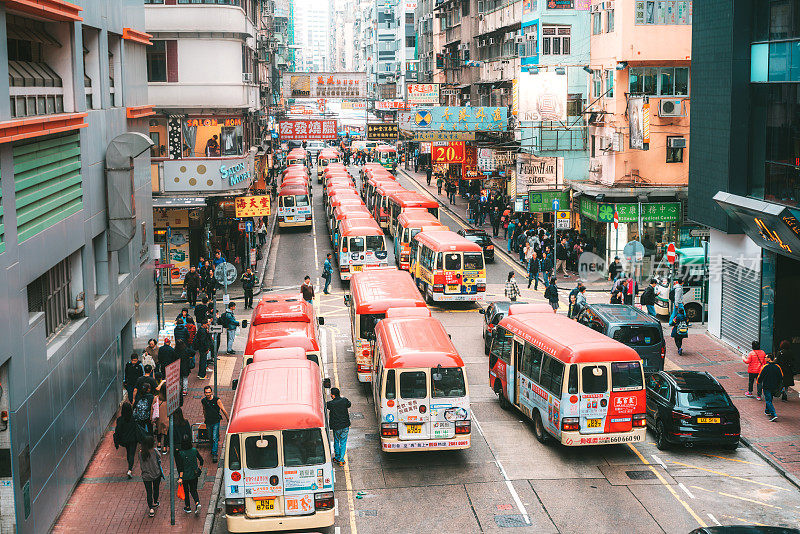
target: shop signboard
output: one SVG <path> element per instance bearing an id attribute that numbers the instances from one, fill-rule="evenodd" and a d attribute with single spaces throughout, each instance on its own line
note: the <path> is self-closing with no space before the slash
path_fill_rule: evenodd
<path id="1" fill-rule="evenodd" d="M 285 72 L 282 77 L 283 89 L 282 94 L 289 98 L 308 98 L 315 99 L 319 98 L 342 99 L 368 99 L 367 80 L 366 73 L 350 72 Z"/>
<path id="2" fill-rule="evenodd" d="M 634 223 L 639 221 L 639 203 L 598 203 L 593 199 L 581 196 L 579 205 L 581 215 L 602 223 L 612 224 L 614 220 L 615 207 L 620 223 Z M 680 219 L 681 207 L 680 202 L 642 203 L 642 222 L 676 222 Z"/>
<path id="3" fill-rule="evenodd" d="M 471 141 L 475 140 L 475 131 L 413 131 L 413 140 L 421 142 L 442 141 Z"/>
<path id="4" fill-rule="evenodd" d="M 398 116 L 398 123 L 400 130 L 406 131 L 410 131 L 414 130 L 415 121 L 414 121 L 416 113 L 415 111 L 402 111 L 397 114 Z"/>
<path id="5" fill-rule="evenodd" d="M 649 98 L 646 96 L 638 96 L 636 97 L 630 97 L 628 101 L 629 129 L 630 148 L 641 150 L 648 150 L 650 141 L 650 109 Z"/>
<path id="6" fill-rule="evenodd" d="M 522 71 L 518 76 L 518 81 L 519 104 L 518 117 L 520 121 L 567 121 L 567 97 L 568 91 L 567 76 L 557 74 L 553 71 L 540 71 L 534 75 L 530 70 L 526 73 Z"/>
<path id="7" fill-rule="evenodd" d="M 516 152 L 508 150 L 500 150 L 488 148 L 477 148 L 477 163 L 479 171 L 494 171 L 516 163 Z"/>
<path id="8" fill-rule="evenodd" d="M 189 255 L 190 250 L 189 241 L 189 228 L 171 228 L 171 232 L 168 238 L 169 246 L 169 262 L 175 266 L 170 270 L 172 282 L 182 282 L 189 269 L 190 264 Z"/>
<path id="9" fill-rule="evenodd" d="M 430 142 L 421 142 L 419 145 L 419 153 L 422 154 L 430 154 L 431 152 L 432 147 L 432 143 Z"/>
<path id="10" fill-rule="evenodd" d="M 369 140 L 390 141 L 396 141 L 399 133 L 398 123 L 375 123 L 371 124 L 367 124 L 366 138 Z"/>
<path id="11" fill-rule="evenodd" d="M 265 195 L 260 196 L 245 196 L 236 198 L 235 202 L 236 218 L 253 217 L 260 217 L 270 215 L 270 197 Z"/>
<path id="12" fill-rule="evenodd" d="M 417 108 L 413 114 L 413 130 L 436 131 L 446 132 L 451 131 L 465 132 L 484 131 L 506 131 L 508 126 L 508 107 L 470 107 L 438 106 L 429 108 Z"/>
<path id="13" fill-rule="evenodd" d="M 571 227 L 571 211 L 556 211 L 556 230 L 569 230 Z"/>
<path id="14" fill-rule="evenodd" d="M 527 195 L 528 197 L 528 209 L 530 213 L 539 213 L 552 212 L 553 200 L 559 200 L 559 207 L 568 207 L 570 203 L 569 192 L 565 190 L 545 190 L 543 191 L 529 191 Z"/>
<path id="15" fill-rule="evenodd" d="M 440 100 L 439 84 L 407 84 L 407 100 L 410 105 L 438 105 Z"/>
<path id="16" fill-rule="evenodd" d="M 516 190 L 518 194 L 525 194 L 529 191 L 539 189 L 551 189 L 560 187 L 563 180 L 563 158 L 555 157 L 538 157 L 528 154 L 519 154 L 517 159 L 516 180 Z"/>
<path id="17" fill-rule="evenodd" d="M 463 163 L 465 156 L 465 143 L 462 141 L 453 141 L 455 142 L 450 142 L 443 146 L 432 146 L 432 162 L 439 164 Z"/>
<path id="18" fill-rule="evenodd" d="M 402 100 L 382 100 L 375 102 L 375 109 L 378 110 L 390 111 L 395 110 L 404 110 L 408 109 L 408 105 Z"/>
<path id="19" fill-rule="evenodd" d="M 477 150 L 475 146 L 465 146 L 464 161 L 462 164 L 462 179 L 476 179 L 480 177 L 480 174 L 477 167 Z"/>
<path id="20" fill-rule="evenodd" d="M 337 120 L 310 119 L 308 120 L 288 120 L 279 122 L 279 132 L 282 140 L 332 140 L 337 138 Z"/>
<path id="21" fill-rule="evenodd" d="M 575 9 L 575 0 L 547 0 L 547 9 Z"/>
<path id="22" fill-rule="evenodd" d="M 367 101 L 354 101 L 350 102 L 346 101 L 341 103 L 341 110 L 367 110 Z"/>

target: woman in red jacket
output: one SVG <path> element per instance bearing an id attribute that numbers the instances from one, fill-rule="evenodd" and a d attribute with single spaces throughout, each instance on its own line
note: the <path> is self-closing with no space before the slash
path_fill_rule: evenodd
<path id="1" fill-rule="evenodd" d="M 751 345 L 753 350 L 743 357 L 743 362 L 747 364 L 748 376 L 748 392 L 744 395 L 748 397 L 753 397 L 753 385 L 759 373 L 766 362 L 766 353 L 760 349 L 760 343 L 757 341 L 753 341 Z M 762 393 L 762 386 L 759 381 L 757 384 L 757 399 L 761 401 Z"/>

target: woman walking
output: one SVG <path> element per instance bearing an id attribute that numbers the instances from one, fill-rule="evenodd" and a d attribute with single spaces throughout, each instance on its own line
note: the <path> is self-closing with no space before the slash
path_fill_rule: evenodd
<path id="1" fill-rule="evenodd" d="M 794 385 L 793 359 L 791 351 L 791 343 L 787 340 L 783 340 L 779 346 L 779 350 L 777 355 L 776 362 L 781 369 L 783 377 L 783 386 L 781 396 L 782 401 L 788 401 L 787 393 L 790 386 Z"/>
<path id="2" fill-rule="evenodd" d="M 133 406 L 133 420 L 140 428 L 143 434 L 151 434 L 151 421 L 154 397 L 151 391 L 151 386 L 149 382 L 143 382 L 141 390 L 137 392 L 137 396 Z"/>
<path id="3" fill-rule="evenodd" d="M 679 306 L 673 318 L 669 323 L 673 328 L 671 334 L 675 341 L 676 346 L 678 350 L 678 355 L 682 355 L 682 345 L 683 341 L 688 335 L 688 328 L 689 326 L 687 317 L 683 306 Z"/>
<path id="4" fill-rule="evenodd" d="M 117 418 L 113 438 L 116 450 L 121 446 L 125 447 L 126 451 L 128 467 L 127 474 L 128 478 L 132 478 L 132 470 L 135 458 L 135 454 L 139 437 L 139 432 L 137 424 L 133 421 L 133 409 L 131 404 L 126 401 L 121 405 L 121 415 Z"/>
<path id="5" fill-rule="evenodd" d="M 510 301 L 515 302 L 520 294 L 520 291 L 515 279 L 515 274 L 512 270 L 508 275 L 507 281 L 505 285 L 505 295 Z"/>
<path id="6" fill-rule="evenodd" d="M 195 505 L 195 516 L 199 515 L 201 508 L 197 487 L 199 477 L 203 460 L 197 449 L 193 447 L 190 440 L 185 440 L 182 445 L 182 449 L 179 454 L 180 458 L 180 462 L 178 483 L 184 485 L 184 511 L 191 514 L 190 497 L 194 499 Z"/>
<path id="7" fill-rule="evenodd" d="M 160 485 L 163 474 L 161 460 L 155 447 L 155 441 L 152 435 L 148 435 L 143 438 L 140 454 L 140 463 L 142 474 L 142 479 L 145 487 L 148 507 L 149 507 L 149 517 L 154 517 L 155 513 L 155 508 L 159 507 L 159 493 Z"/>
<path id="8" fill-rule="evenodd" d="M 162 454 L 167 454 L 169 442 L 168 440 L 169 418 L 166 405 L 166 380 L 162 380 L 157 389 L 157 393 L 154 401 L 158 407 L 158 413 L 154 415 L 155 433 L 157 437 L 157 442 L 161 449 Z"/>
<path id="9" fill-rule="evenodd" d="M 544 295 L 555 312 L 558 310 L 559 306 L 558 293 L 558 289 L 556 285 L 556 277 L 554 276 L 550 278 L 550 282 L 545 290 Z"/>

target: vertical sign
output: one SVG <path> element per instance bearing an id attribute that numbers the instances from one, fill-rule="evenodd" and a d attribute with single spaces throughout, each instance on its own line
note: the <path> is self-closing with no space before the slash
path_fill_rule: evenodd
<path id="1" fill-rule="evenodd" d="M 166 403 L 167 415 L 171 415 L 180 407 L 181 393 L 180 360 L 179 359 L 167 365 L 165 370 L 166 392 Z"/>

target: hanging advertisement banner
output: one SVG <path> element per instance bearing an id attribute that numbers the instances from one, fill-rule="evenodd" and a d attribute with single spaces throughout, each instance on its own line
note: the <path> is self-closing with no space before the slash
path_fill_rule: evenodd
<path id="1" fill-rule="evenodd" d="M 396 141 L 399 133 L 398 123 L 376 123 L 374 124 L 367 124 L 366 138 L 369 140 Z"/>
<path id="2" fill-rule="evenodd" d="M 346 101 L 341 103 L 341 108 L 339 109 L 346 110 L 367 110 L 367 101 Z"/>
<path id="3" fill-rule="evenodd" d="M 375 110 L 408 110 L 408 105 L 404 101 L 400 100 L 384 100 L 380 101 L 375 101 Z"/>
<path id="4" fill-rule="evenodd" d="M 438 105 L 440 100 L 440 88 L 439 84 L 407 84 L 407 98 L 409 105 Z"/>
<path id="5" fill-rule="evenodd" d="M 649 98 L 646 96 L 635 96 L 628 99 L 629 127 L 630 148 L 641 150 L 648 150 L 650 139 L 650 115 Z"/>
<path id="6" fill-rule="evenodd" d="M 413 131 L 413 141 L 442 141 L 475 140 L 475 132 L 459 132 L 437 131 L 432 132 L 424 131 Z"/>
<path id="7" fill-rule="evenodd" d="M 461 167 L 462 169 L 462 178 L 466 180 L 469 179 L 476 179 L 482 177 L 477 166 L 477 150 L 475 146 L 465 146 L 464 159 Z"/>
<path id="8" fill-rule="evenodd" d="M 415 123 L 414 120 L 415 112 L 411 111 L 402 111 L 397 114 L 398 116 L 398 125 L 400 130 L 407 131 L 411 131 L 415 129 L 414 127 Z"/>
<path id="9" fill-rule="evenodd" d="M 559 75 L 552 71 L 540 71 L 537 75 L 530 72 L 520 72 L 518 85 L 519 101 L 518 117 L 520 121 L 567 121 L 567 98 L 568 88 L 566 75 Z"/>
<path id="10" fill-rule="evenodd" d="M 522 195 L 526 194 L 530 191 L 540 189 L 551 189 L 562 186 L 563 180 L 563 158 L 551 157 L 538 157 L 528 154 L 518 154 L 516 174 L 516 191 L 518 195 Z"/>
<path id="11" fill-rule="evenodd" d="M 462 141 L 455 141 L 443 146 L 432 146 L 432 159 L 433 163 L 441 164 L 448 163 L 463 163 L 465 158 L 465 143 Z"/>
<path id="12" fill-rule="evenodd" d="M 311 119 L 307 120 L 288 120 L 279 122 L 279 133 L 282 140 L 305 140 L 336 139 L 337 135 L 337 120 L 330 120 Z"/>
<path id="13" fill-rule="evenodd" d="M 299 98 L 364 99 L 368 98 L 366 73 L 324 72 L 285 72 L 282 77 L 283 95 L 289 98 Z"/>

